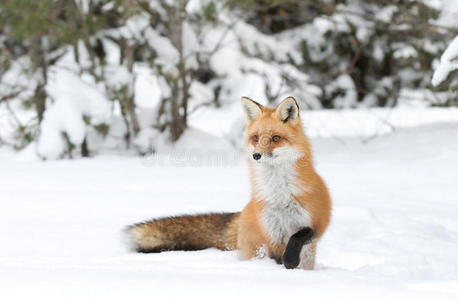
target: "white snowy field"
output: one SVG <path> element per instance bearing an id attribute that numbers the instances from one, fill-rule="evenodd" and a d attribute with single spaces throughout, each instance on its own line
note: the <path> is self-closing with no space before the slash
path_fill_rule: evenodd
<path id="1" fill-rule="evenodd" d="M 104 154 L 94 158 L 46 162 L 21 160 L 21 156 L 0 147 L 0 299 L 195 299 L 266 299 L 290 297 L 300 299 L 458 299 L 458 123 L 444 123 L 399 130 L 372 140 L 366 144 L 355 138 L 325 139 L 313 140 L 317 168 L 329 185 L 334 203 L 332 224 L 319 245 L 316 271 L 288 270 L 267 258 L 248 261 L 239 261 L 237 251 L 224 252 L 213 249 L 193 252 L 171 252 L 156 254 L 137 254 L 128 251 L 121 238 L 123 226 L 153 217 L 214 211 L 239 211 L 247 203 L 249 195 L 248 175 L 244 161 L 223 149 L 207 159 L 196 150 L 148 159 L 116 154 Z M 218 162 L 215 157 L 222 154 L 226 159 Z"/>

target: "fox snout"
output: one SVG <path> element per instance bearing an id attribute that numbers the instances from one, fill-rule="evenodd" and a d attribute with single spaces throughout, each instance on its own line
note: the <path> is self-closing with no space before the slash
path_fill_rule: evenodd
<path id="1" fill-rule="evenodd" d="M 265 134 L 267 135 L 262 135 L 258 137 L 256 134 L 251 151 L 253 159 L 257 161 L 261 160 L 263 156 L 267 157 L 271 157 L 273 149 L 272 144 L 272 139 L 270 135 Z"/>
<path id="2" fill-rule="evenodd" d="M 273 162 L 274 157 L 273 152 L 269 152 L 263 151 L 257 152 L 259 151 L 255 150 L 252 155 L 253 160 L 259 162 L 264 162 L 271 161 Z"/>
<path id="3" fill-rule="evenodd" d="M 253 153 L 252 155 L 253 159 L 257 161 L 261 159 L 263 155 L 265 156 L 269 156 L 269 158 L 272 154 L 272 149 L 273 151 L 271 137 L 268 135 L 261 135 L 260 137 L 256 136 L 256 139 L 255 144 L 253 148 Z"/>

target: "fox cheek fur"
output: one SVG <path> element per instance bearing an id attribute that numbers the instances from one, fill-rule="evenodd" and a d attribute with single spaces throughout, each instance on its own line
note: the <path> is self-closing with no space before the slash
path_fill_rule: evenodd
<path id="1" fill-rule="evenodd" d="M 289 268 L 314 269 L 317 244 L 329 224 L 331 213 L 331 200 L 325 183 L 315 171 L 309 142 L 304 132 L 299 114 L 299 108 L 294 98 L 288 96 L 275 109 L 266 107 L 248 98 L 242 97 L 242 105 L 246 118 L 246 151 L 249 168 L 252 194 L 251 199 L 241 212 L 232 213 L 193 215 L 163 218 L 132 225 L 126 229 L 133 248 L 138 252 L 158 252 L 170 250 L 196 250 L 214 247 L 223 250 L 239 249 L 242 257 L 248 259 L 264 253 Z"/>

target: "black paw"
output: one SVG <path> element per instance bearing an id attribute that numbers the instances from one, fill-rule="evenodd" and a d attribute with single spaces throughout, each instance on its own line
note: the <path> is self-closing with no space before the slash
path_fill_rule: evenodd
<path id="1" fill-rule="evenodd" d="M 299 265 L 300 261 L 300 253 L 304 245 L 310 243 L 313 238 L 314 234 L 313 228 L 307 227 L 300 230 L 293 235 L 291 237 L 285 249 L 283 256 L 283 263 L 287 269 L 291 269 L 295 268 Z"/>
<path id="2" fill-rule="evenodd" d="M 299 265 L 300 261 L 299 255 L 294 255 L 296 254 L 290 255 L 285 253 L 283 257 L 283 262 L 286 269 L 293 269 L 295 268 Z"/>

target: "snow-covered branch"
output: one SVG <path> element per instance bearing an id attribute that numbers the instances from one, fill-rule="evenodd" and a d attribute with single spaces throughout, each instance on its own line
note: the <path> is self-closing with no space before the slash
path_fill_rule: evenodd
<path id="1" fill-rule="evenodd" d="M 458 70 L 458 35 L 451 43 L 442 55 L 440 59 L 440 62 L 434 73 L 432 80 L 432 85 L 437 86 L 444 82 L 450 75 L 454 71 Z"/>

